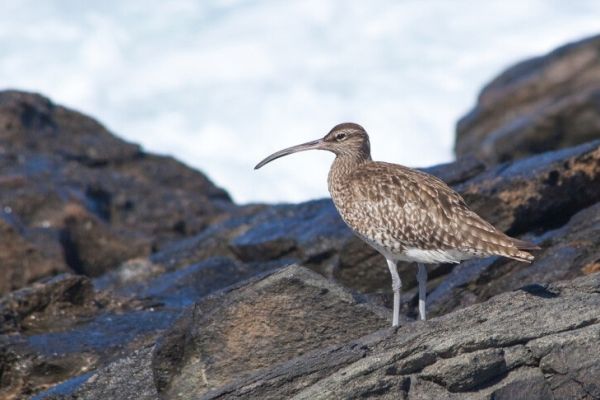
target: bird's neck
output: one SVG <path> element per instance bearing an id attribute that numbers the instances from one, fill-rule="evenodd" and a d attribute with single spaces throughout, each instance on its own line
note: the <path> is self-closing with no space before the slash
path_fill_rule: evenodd
<path id="1" fill-rule="evenodd" d="M 331 166 L 328 176 L 328 185 L 330 193 L 335 186 L 342 185 L 348 175 L 349 175 L 363 164 L 371 161 L 370 154 L 366 154 L 338 154 Z"/>

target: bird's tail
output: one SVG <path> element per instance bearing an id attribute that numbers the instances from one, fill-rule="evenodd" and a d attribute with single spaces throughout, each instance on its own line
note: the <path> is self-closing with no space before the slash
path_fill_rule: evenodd
<path id="1" fill-rule="evenodd" d="M 472 211 L 467 211 L 462 217 L 461 223 L 466 224 L 468 231 L 466 238 L 471 239 L 471 246 L 480 254 L 487 256 L 496 255 L 530 263 L 534 260 L 534 256 L 528 251 L 541 249 L 536 244 L 518 239 L 513 238 L 500 231 L 484 220 Z"/>
<path id="2" fill-rule="evenodd" d="M 534 260 L 534 256 L 527 251 L 540 250 L 540 247 L 533 243 L 509 237 L 510 241 L 513 246 L 510 248 L 504 248 L 500 255 L 513 259 L 524 262 L 530 263 Z"/>

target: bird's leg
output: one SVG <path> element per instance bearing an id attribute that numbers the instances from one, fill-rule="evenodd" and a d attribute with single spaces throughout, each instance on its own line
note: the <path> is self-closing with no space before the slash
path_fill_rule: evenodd
<path id="1" fill-rule="evenodd" d="M 395 261 L 386 258 L 387 263 L 392 277 L 392 286 L 394 295 L 393 316 L 392 326 L 398 326 L 399 324 L 400 305 L 401 295 L 401 280 L 397 270 L 397 265 Z"/>
<path id="2" fill-rule="evenodd" d="M 427 277 L 427 271 L 425 265 L 419 262 L 418 266 L 418 270 L 417 277 L 419 289 L 419 312 L 421 320 L 426 320 L 426 297 L 427 295 L 426 291 Z"/>

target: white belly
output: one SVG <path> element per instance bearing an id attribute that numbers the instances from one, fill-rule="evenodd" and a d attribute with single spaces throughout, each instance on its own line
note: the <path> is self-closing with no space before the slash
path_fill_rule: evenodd
<path id="1" fill-rule="evenodd" d="M 428 250 L 416 248 L 402 248 L 392 249 L 384 244 L 365 237 L 363 235 L 357 234 L 360 238 L 376 250 L 386 258 L 395 261 L 401 261 L 431 264 L 446 263 L 458 263 L 465 260 L 477 257 L 477 255 L 454 249 L 442 249 Z"/>
<path id="2" fill-rule="evenodd" d="M 421 263 L 458 263 L 467 259 L 474 258 L 474 255 L 466 253 L 453 249 L 444 250 L 440 249 L 432 250 L 427 250 L 415 248 L 407 248 L 402 254 L 394 255 L 398 261 L 405 261 Z"/>

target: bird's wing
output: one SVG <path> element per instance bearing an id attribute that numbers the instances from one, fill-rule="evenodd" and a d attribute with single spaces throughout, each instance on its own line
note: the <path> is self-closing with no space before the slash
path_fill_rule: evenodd
<path id="1" fill-rule="evenodd" d="M 363 236 L 373 238 L 377 241 L 391 238 L 390 242 L 399 243 L 405 248 L 434 249 L 454 249 L 471 253 L 475 255 L 497 254 L 497 248 L 516 249 L 512 238 L 499 231 L 468 208 L 462 197 L 438 178 L 423 172 L 410 169 L 399 165 L 380 162 L 369 163 L 353 172 L 347 194 L 352 196 L 352 210 L 341 211 L 342 217 L 358 227 L 357 232 Z M 370 221 L 366 224 L 357 224 L 358 220 Z"/>

